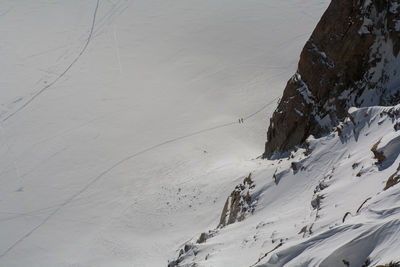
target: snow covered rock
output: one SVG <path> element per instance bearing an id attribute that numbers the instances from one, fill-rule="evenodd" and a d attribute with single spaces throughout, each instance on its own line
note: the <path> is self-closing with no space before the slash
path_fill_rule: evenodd
<path id="1" fill-rule="evenodd" d="M 400 181 L 400 163 L 399 166 L 394 174 L 390 176 L 385 186 L 384 190 L 386 190 L 395 185 L 399 183 Z"/>
<path id="2" fill-rule="evenodd" d="M 305 141 L 310 134 L 319 137 L 327 133 L 342 120 L 346 117 L 348 108 L 378 105 L 392 105 L 400 102 L 400 60 L 399 56 L 400 44 L 400 0 L 363 1 L 333 0 L 302 51 L 297 72 L 288 82 L 280 102 L 271 119 L 264 156 L 269 158 L 273 156 L 275 152 L 284 152 L 295 147 Z"/>
<path id="3" fill-rule="evenodd" d="M 363 1 L 333 0 L 302 52 L 297 72 L 288 83 L 278 107 L 271 120 L 264 156 L 268 161 L 260 161 L 259 167 L 251 171 L 253 175 L 238 186 L 227 199 L 218 228 L 188 242 L 171 266 L 256 266 L 260 267 L 335 266 L 397 266 L 400 259 L 400 140 L 399 136 L 400 124 L 400 55 L 400 0 Z M 251 206 L 251 215 L 242 221 Z"/>
<path id="4" fill-rule="evenodd" d="M 222 212 L 220 222 L 218 227 L 223 227 L 227 225 L 231 224 L 237 221 L 241 221 L 245 218 L 246 214 L 250 214 L 254 212 L 256 200 L 252 198 L 251 193 L 254 189 L 255 185 L 251 178 L 251 172 L 248 177 L 246 177 L 242 183 L 235 188 L 231 194 L 227 199 Z"/>
<path id="5" fill-rule="evenodd" d="M 391 262 L 395 264 L 400 260 L 400 191 L 400 165 L 399 149 L 394 149 L 399 134 L 393 126 L 400 121 L 400 105 L 389 107 L 380 106 L 350 109 L 347 116 L 338 126 L 340 133 L 336 129 L 321 138 L 308 137 L 307 142 L 307 150 L 302 148 L 293 151 L 289 157 L 266 161 L 260 159 L 260 167 L 252 172 L 252 180 L 257 186 L 251 194 L 257 196 L 257 204 L 253 213 L 243 221 L 235 223 L 208 233 L 206 243 L 195 244 L 197 237 L 190 241 L 194 248 L 181 255 L 177 266 L 256 266 L 260 267 L 335 266 L 385 266 Z M 380 140 L 376 151 L 384 151 L 386 158 L 383 162 L 377 162 L 371 148 Z M 293 163 L 301 167 L 294 171 Z"/>

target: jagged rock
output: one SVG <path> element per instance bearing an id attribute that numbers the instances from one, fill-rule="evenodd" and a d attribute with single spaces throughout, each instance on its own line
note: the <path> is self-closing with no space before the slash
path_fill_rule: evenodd
<path id="1" fill-rule="evenodd" d="M 212 238 L 218 233 L 218 232 L 218 229 L 210 230 L 206 233 L 205 232 L 201 233 L 199 238 L 197 239 L 196 243 L 194 243 L 194 239 L 185 243 L 180 249 L 177 258 L 168 262 L 168 267 L 188 266 L 193 267 L 198 266 L 197 263 L 188 264 L 184 262 L 187 261 L 193 261 L 198 255 L 202 248 L 202 244 L 206 242 L 207 239 Z M 210 255 L 208 254 L 206 257 L 206 261 Z"/>
<path id="2" fill-rule="evenodd" d="M 201 234 L 198 240 L 197 241 L 198 244 L 204 243 L 205 242 L 207 238 L 207 234 L 205 233 L 201 233 Z"/>
<path id="3" fill-rule="evenodd" d="M 169 262 L 168 263 L 168 267 L 174 267 L 179 266 L 179 261 L 178 260 L 174 260 Z"/>
<path id="4" fill-rule="evenodd" d="M 351 214 L 350 212 L 346 212 L 343 217 L 342 220 L 343 224 L 344 223 L 348 215 L 352 215 Z"/>
<path id="5" fill-rule="evenodd" d="M 362 208 L 366 202 L 367 203 L 371 198 L 372 197 L 369 197 L 365 200 L 364 201 L 359 207 L 356 212 L 357 213 L 359 213 Z"/>
<path id="6" fill-rule="evenodd" d="M 400 122 L 396 122 L 398 123 L 395 123 L 394 128 L 395 132 L 396 131 L 400 130 Z"/>
<path id="7" fill-rule="evenodd" d="M 184 252 L 187 252 L 193 248 L 193 245 L 189 243 L 185 244 L 184 248 Z"/>
<path id="8" fill-rule="evenodd" d="M 255 206 L 255 200 L 252 199 L 251 194 L 251 190 L 255 187 L 254 183 L 251 178 L 251 172 L 248 177 L 246 177 L 242 183 L 236 187 L 226 201 L 223 209 L 218 227 L 223 227 L 227 225 L 231 224 L 237 221 L 242 221 L 247 213 L 251 213 L 254 212 Z"/>
<path id="9" fill-rule="evenodd" d="M 310 134 L 319 137 L 327 132 L 347 115 L 348 108 L 353 106 L 358 107 L 365 106 L 394 104 L 400 102 L 400 81 L 398 73 L 400 73 L 400 60 L 398 56 L 400 48 L 400 0 L 381 0 L 377 1 L 357 0 L 333 0 L 303 49 L 296 74 L 288 82 L 281 100 L 271 119 L 265 148 L 264 157 L 270 158 L 276 153 L 285 152 L 304 142 Z"/>
<path id="10" fill-rule="evenodd" d="M 313 209 L 315 209 L 319 210 L 321 207 L 321 202 L 324 198 L 324 196 L 322 195 L 316 195 L 315 198 L 313 198 L 311 202 L 311 207 L 312 205 Z"/>
<path id="11" fill-rule="evenodd" d="M 377 149 L 381 141 L 381 138 L 379 141 L 374 144 L 371 148 L 372 153 L 373 152 L 375 159 L 377 159 L 377 163 L 379 164 L 386 160 L 386 158 L 383 152 L 382 151 L 378 151 Z"/>
<path id="12" fill-rule="evenodd" d="M 400 163 L 399 165 L 396 172 L 392 175 L 389 178 L 384 188 L 384 190 L 386 190 L 395 185 L 399 183 L 400 183 Z"/>
<path id="13" fill-rule="evenodd" d="M 315 194 L 322 191 L 328 187 L 329 185 L 323 180 L 315 187 L 314 191 L 314 195 Z M 328 178 L 329 180 L 329 177 Z"/>
<path id="14" fill-rule="evenodd" d="M 290 165 L 293 171 L 297 171 L 298 167 L 297 169 L 297 162 L 292 162 L 292 164 Z"/>
<path id="15" fill-rule="evenodd" d="M 307 232 L 308 234 L 308 229 L 307 225 L 303 227 L 298 234 L 304 234 L 302 235 L 304 239 L 305 236 L 306 238 Z M 310 235 L 311 233 L 311 227 L 310 229 Z"/>

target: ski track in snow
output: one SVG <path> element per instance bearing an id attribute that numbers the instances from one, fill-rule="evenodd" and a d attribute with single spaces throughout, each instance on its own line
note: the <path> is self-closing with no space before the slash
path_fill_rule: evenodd
<path id="1" fill-rule="evenodd" d="M 11 11 L 13 10 L 13 7 L 10 8 L 0 14 L 0 17 L 2 17 L 6 15 Z"/>
<path id="2" fill-rule="evenodd" d="M 93 15 L 92 23 L 91 25 L 89 34 L 87 40 L 79 54 L 77 56 L 57 78 L 52 82 L 48 84 L 37 92 L 31 96 L 31 98 L 18 108 L 14 111 L 6 116 L 2 121 L 5 122 L 18 113 L 24 109 L 43 93 L 58 82 L 61 78 L 65 76 L 68 72 L 78 61 L 85 52 L 92 38 L 94 31 L 96 20 L 98 10 L 99 6 L 100 0 L 97 0 Z"/>
<path id="3" fill-rule="evenodd" d="M 86 185 L 80 190 L 69 198 L 64 202 L 56 206 L 57 208 L 46 217 L 43 221 L 33 228 L 14 243 L 0 255 L 0 259 L 5 256 L 13 249 L 31 235 L 48 222 L 55 215 L 64 207 L 71 203 L 78 197 L 85 192 L 92 186 L 102 178 L 113 170 L 130 160 L 136 157 L 168 144 L 169 144 L 191 137 L 204 133 L 231 126 L 240 123 L 235 120 L 235 121 L 207 128 L 171 139 L 165 141 L 149 147 L 140 151 L 130 155 L 118 161 L 105 170 L 101 173 L 95 177 Z M 242 118 L 244 122 L 250 119 L 272 105 L 278 100 L 278 103 L 280 98 L 278 97 L 270 101 L 254 112 Z M 32 212 L 27 213 L 16 214 L 15 218 L 23 216 L 29 216 Z M 299 91 L 306 90 L 304 89 Z"/>
<path id="4" fill-rule="evenodd" d="M 5 256 L 13 249 L 45 224 L 64 207 L 69 204 L 86 191 L 97 182 L 102 178 L 113 170 L 130 160 L 136 157 L 158 148 L 165 145 L 169 144 L 191 137 L 204 133 L 231 126 L 240 123 L 235 120 L 235 121 L 207 128 L 191 133 L 174 138 L 157 144 L 142 150 L 126 157 L 118 161 L 98 175 L 89 181 L 90 182 L 60 205 L 52 212 L 40 223 L 20 238 L 10 246 L 0 255 L 0 259 Z M 256 111 L 247 116 L 243 117 L 243 121 L 247 121 L 275 103 L 279 98 L 275 98 L 269 102 Z M 26 214 L 18 214 L 17 217 L 28 215 Z"/>
<path id="5" fill-rule="evenodd" d="M 86 219 L 79 220 L 79 216 L 78 217 L 73 216 L 69 218 L 69 217 L 64 215 L 68 211 L 69 213 L 70 209 L 74 208 L 78 201 L 86 198 L 91 192 L 101 188 L 100 180 L 109 182 L 110 179 L 114 173 L 113 171 L 120 167 L 122 169 L 126 167 L 127 163 L 132 164 L 131 160 L 136 159 L 133 163 L 142 159 L 139 156 L 158 149 L 158 148 L 171 144 L 171 148 L 176 147 L 179 148 L 180 144 L 177 144 L 180 140 L 186 139 L 188 143 L 192 141 L 191 137 L 198 136 L 204 133 L 211 132 L 222 128 L 229 128 L 226 131 L 236 132 L 239 124 L 238 118 L 231 122 L 229 122 L 233 118 L 227 120 L 228 122 L 209 127 L 192 132 L 192 129 L 196 129 L 196 128 L 191 127 L 194 121 L 198 121 L 198 118 L 191 115 L 189 111 L 187 115 L 188 121 L 189 117 L 192 121 L 188 124 L 188 127 L 169 134 L 170 137 L 163 137 L 162 134 L 151 139 L 157 142 L 157 140 L 166 140 L 153 145 L 151 143 L 144 144 L 145 148 L 139 150 L 136 149 L 142 146 L 135 146 L 135 148 L 130 150 L 135 153 L 126 152 L 123 154 L 117 153 L 110 157 L 111 160 L 106 161 L 108 162 L 93 171 L 89 172 L 89 175 L 80 174 L 82 176 L 78 177 L 80 180 L 77 188 L 72 189 L 72 191 L 68 191 L 68 193 L 57 197 L 57 200 L 51 200 L 50 198 L 47 202 L 41 203 L 41 205 L 32 207 L 27 205 L 22 207 L 22 210 L 12 209 L 12 206 L 3 205 L 4 209 L 0 212 L 2 215 L 0 222 L 6 222 L 5 225 L 12 225 L 13 220 L 20 218 L 21 221 L 29 222 L 28 228 L 18 229 L 19 231 L 14 231 L 16 233 L 11 238 L 5 239 L 0 252 L 0 261 L 2 264 L 6 264 L 10 261 L 23 260 L 26 261 L 31 255 L 25 255 L 26 256 L 19 259 L 13 257 L 36 239 L 36 237 L 47 233 L 48 228 L 51 228 L 53 223 L 63 222 L 62 221 L 78 222 L 83 224 L 98 225 L 101 232 L 104 224 L 101 223 L 97 224 L 97 221 L 92 222 L 90 218 L 87 222 Z M 138 45 L 139 48 L 142 48 L 137 50 L 139 55 L 140 52 L 148 52 L 140 46 L 146 41 L 150 42 L 152 39 L 146 39 L 150 37 L 145 35 L 140 37 L 140 30 L 139 33 L 139 36 L 132 34 L 127 42 L 124 31 L 112 24 L 115 19 L 119 18 L 119 15 L 121 14 L 129 7 L 130 0 L 116 0 L 116 1 L 107 0 L 100 3 L 100 0 L 97 0 L 95 9 L 91 12 L 92 8 L 89 6 L 86 12 L 83 12 L 82 16 L 85 17 L 93 14 L 93 19 L 89 34 L 87 35 L 87 30 L 78 38 L 78 46 L 74 50 L 67 48 L 67 51 L 64 53 L 56 61 L 56 68 L 59 68 L 60 71 L 52 72 L 52 75 L 49 76 L 52 77 L 50 81 L 53 81 L 45 86 L 37 84 L 46 77 L 39 79 L 38 83 L 36 84 L 33 92 L 29 92 L 19 99 L 19 100 L 9 104 L 9 108 L 3 110 L 6 111 L 3 116 L 0 115 L 0 124 L 6 126 L 4 122 L 13 122 L 26 114 L 30 108 L 25 109 L 27 106 L 32 107 L 33 105 L 30 105 L 33 102 L 37 104 L 40 98 L 40 102 L 45 102 L 46 97 L 43 96 L 49 94 L 51 90 L 43 93 L 52 86 L 54 87 L 52 89 L 58 86 L 54 86 L 57 83 L 59 86 L 74 70 L 70 71 L 73 66 L 76 68 L 80 67 L 79 65 L 84 62 L 83 61 L 87 57 L 93 56 L 92 49 L 93 49 L 93 42 L 96 41 L 96 51 L 102 45 L 106 46 L 109 45 L 111 48 L 106 49 L 113 49 L 117 60 L 120 77 L 123 71 L 123 66 L 127 68 L 124 69 L 124 73 L 126 75 L 129 73 L 129 66 L 133 72 L 135 65 L 132 64 L 131 61 L 147 62 L 147 61 L 139 61 L 133 57 L 136 54 L 131 51 L 135 51 L 132 47 L 131 50 L 127 50 L 126 45 Z M 53 146 L 53 143 L 57 143 L 59 145 L 58 142 L 50 142 L 43 147 L 39 145 L 68 134 L 69 133 L 78 129 L 80 129 L 94 122 L 109 116 L 111 114 L 107 113 L 107 115 L 96 114 L 96 118 L 80 121 L 80 116 L 78 120 L 80 124 L 73 127 L 70 124 L 66 124 L 66 129 L 64 130 L 64 126 L 59 128 L 49 128 L 48 136 L 39 135 L 39 138 L 32 138 L 33 142 L 28 141 L 26 145 L 30 147 L 26 151 L 30 152 L 26 156 L 27 164 L 24 161 L 18 162 L 16 161 L 16 157 L 13 157 L 13 154 L 8 154 L 7 150 L 13 152 L 13 151 L 7 141 L 11 141 L 19 142 L 20 140 L 11 135 L 11 128 L 8 137 L 4 131 L 3 134 L 5 137 L 4 151 L 6 151 L 5 154 L 8 155 L 8 161 L 5 161 L 5 169 L 2 170 L 3 172 L 13 174 L 15 168 L 16 176 L 21 180 L 26 176 L 31 176 L 33 172 L 42 168 L 48 168 L 46 165 L 53 162 L 47 162 L 59 153 L 63 153 L 64 150 L 67 150 L 74 146 Z M 178 67 L 178 71 L 182 64 L 181 59 L 187 60 L 187 63 L 199 63 L 198 65 L 205 68 L 207 71 L 197 72 L 197 69 L 195 68 L 192 69 L 188 68 L 189 72 L 182 77 L 184 80 L 192 75 L 194 76 L 193 80 L 187 79 L 187 85 L 193 85 L 195 89 L 197 84 L 201 84 L 203 80 L 211 80 L 226 75 L 223 73 L 232 71 L 233 73 L 236 69 L 229 69 L 230 64 L 233 65 L 234 62 L 224 62 L 224 56 L 229 56 L 232 51 L 226 50 L 229 52 L 217 59 L 222 63 L 214 64 L 212 60 L 205 60 L 205 62 L 196 62 L 196 53 L 193 55 L 193 59 L 187 55 L 192 55 L 193 51 L 191 49 L 184 50 L 186 56 L 181 58 L 176 56 L 176 54 L 165 54 L 169 48 L 175 48 L 176 45 L 179 45 L 184 41 L 181 40 L 182 37 L 186 38 L 188 35 L 190 38 L 194 38 L 187 33 L 187 29 L 178 29 L 177 32 L 172 32 L 173 38 L 163 40 L 166 41 L 166 51 L 161 51 L 160 55 L 157 54 L 154 57 L 149 57 L 150 59 L 159 60 L 161 57 L 164 61 L 176 61 L 176 67 Z M 259 85 L 258 69 L 263 70 L 264 69 L 276 70 L 268 74 L 276 74 L 267 76 L 273 76 L 271 78 L 280 77 L 282 74 L 287 74 L 290 75 L 291 72 L 288 73 L 288 69 L 292 68 L 294 69 L 293 64 L 290 61 L 281 66 L 280 64 L 274 64 L 274 61 L 272 59 L 270 67 L 266 67 L 260 63 L 258 57 L 267 58 L 267 61 L 270 59 L 263 55 L 265 53 L 264 49 L 250 57 L 247 54 L 245 59 L 238 57 L 236 67 L 248 65 L 253 70 L 257 73 L 248 78 L 245 75 L 242 77 L 252 82 L 243 86 L 243 84 L 239 84 L 236 86 L 236 82 L 232 89 L 235 89 L 234 94 L 238 94 L 239 88 L 242 96 L 244 87 L 246 91 L 253 93 L 253 88 Z M 110 242 L 110 244 L 113 243 L 110 253 L 114 254 L 110 257 L 110 260 L 115 260 L 116 267 L 118 262 L 126 259 L 122 259 L 127 256 L 125 254 L 125 251 L 119 250 L 124 249 L 124 241 L 122 239 L 117 241 L 121 242 L 120 247 L 117 246 L 116 240 L 112 240 L 114 237 L 105 236 L 104 233 L 99 233 L 99 236 L 95 237 L 95 241 L 99 243 L 99 250 L 106 246 L 108 250 L 108 245 L 104 246 L 101 242 Z M 247 114 L 243 114 L 244 112 L 237 112 L 243 115 L 243 121 L 249 121 L 252 117 L 255 121 L 258 118 L 253 118 L 266 110 L 267 108 L 276 105 L 277 98 L 272 99 L 272 97 L 277 95 L 270 96 L 272 100 L 266 104 L 264 104 L 266 101 L 247 101 L 248 103 L 259 103 L 262 102 L 263 105 L 258 106 L 250 106 L 251 107 L 244 110 L 252 111 L 254 107 L 254 112 Z M 140 195 L 142 198 L 138 199 L 136 196 L 134 205 L 131 205 L 122 212 L 121 218 L 133 211 L 136 213 L 151 215 L 151 216 L 160 216 L 160 220 L 165 219 L 162 214 L 157 213 L 158 210 L 154 210 L 154 213 L 152 209 L 141 209 L 135 205 L 139 202 L 146 201 L 146 197 Z M 25 197 L 23 193 L 14 193 L 20 190 L 23 191 L 26 191 L 26 196 L 29 197 L 29 185 L 23 184 L 13 188 L 10 188 L 11 190 L 6 192 L 14 195 L 11 196 L 17 198 L 21 196 Z M 142 251 L 140 247 L 140 253 L 143 253 L 148 256 L 140 256 L 139 259 L 128 259 L 134 266 L 147 266 L 146 264 L 136 265 L 137 262 L 143 263 L 141 262 L 142 258 L 154 258 L 151 250 Z M 28 57 L 35 57 L 35 56 L 44 55 L 49 52 L 56 51 L 69 46 L 58 45 L 57 47 L 46 51 L 40 49 L 36 50 Z M 167 177 L 175 175 L 174 167 L 185 168 L 186 167 L 184 163 L 182 163 L 182 166 L 179 165 L 175 165 L 171 168 L 164 167 L 161 170 L 162 175 L 165 175 Z M 49 148 L 44 152 L 45 157 L 40 157 L 30 161 L 27 160 L 30 158 L 28 155 L 36 150 L 44 150 L 44 147 Z M 100 41 L 104 36 L 101 36 L 108 31 L 107 28 L 114 27 L 111 31 L 113 39 L 111 38 L 109 44 L 105 42 L 97 42 L 98 41 L 96 37 L 99 37 Z M 155 15 L 161 18 L 154 19 L 154 17 L 140 18 L 137 20 L 142 23 L 147 22 L 158 22 L 159 19 L 166 19 L 156 12 L 161 12 L 161 8 L 160 11 L 156 10 Z M 199 40 L 194 39 L 199 47 L 206 45 L 203 42 L 208 40 L 203 38 L 212 37 L 212 32 L 204 36 L 200 34 L 195 37 L 199 37 Z M 226 22 L 209 20 L 210 25 L 205 25 L 205 26 L 213 26 L 229 27 L 225 25 Z M 66 261 L 77 261 L 75 263 L 68 262 L 68 264 L 84 264 L 85 260 L 84 259 L 79 259 L 78 255 Z M 212 56 L 214 52 L 219 53 L 219 51 L 214 51 L 210 49 L 210 51 L 201 51 L 199 54 L 199 59 L 210 53 Z M 272 92 L 273 88 L 276 86 L 276 79 L 270 83 L 267 80 L 262 85 L 268 84 L 268 90 L 271 89 Z M 199 25 L 203 25 L 199 23 L 203 23 L 203 17 L 196 18 L 200 21 L 193 21 L 193 25 L 190 25 L 191 28 L 194 24 L 196 30 Z M 131 250 L 133 248 L 133 255 L 135 256 L 139 247 L 137 244 L 129 244 Z M 191 12 L 197 12 L 190 9 L 190 8 L 183 6 L 186 8 L 179 11 L 185 13 L 185 15 Z M 113 202 L 122 202 L 128 199 L 118 196 L 117 199 L 113 198 Z M 179 26 L 180 24 L 176 24 L 174 22 L 165 21 L 165 23 L 171 23 L 167 24 L 176 30 L 177 28 L 173 26 Z M 216 38 L 218 42 L 222 42 L 224 40 L 224 43 L 231 38 L 228 30 L 227 33 L 226 40 Z M 96 129 L 88 129 L 88 131 L 82 131 L 82 136 L 89 132 L 92 135 Z M 134 218 L 134 219 L 143 220 L 143 222 L 151 221 L 147 216 L 142 216 L 143 218 Z M 295 42 L 306 34 L 304 34 L 292 38 L 291 42 Z M 207 70 L 208 66 L 207 64 L 202 65 L 202 63 L 210 63 L 210 64 L 217 65 L 214 67 Z M 109 105 L 107 108 L 115 103 L 110 101 L 109 103 L 104 101 L 104 106 Z M 37 251 L 41 254 L 40 256 L 45 255 L 42 253 L 47 248 L 43 244 L 42 251 Z M 241 125 L 244 126 L 243 129 L 251 128 L 252 124 Z M 79 248 L 79 242 L 72 241 L 75 245 L 74 248 Z M 139 2 L 137 14 L 141 14 L 141 7 Z M 159 72 L 169 77 L 171 73 L 164 70 L 165 73 Z M 124 58 L 125 55 L 132 56 L 132 59 L 128 60 Z M 160 249 L 159 245 L 151 245 L 156 250 Z M 91 63 L 96 61 L 98 56 L 87 62 Z M 50 74 L 49 70 L 44 70 L 43 67 L 39 70 Z M 93 113 L 90 109 L 90 115 L 95 114 L 97 110 L 93 109 Z M 75 120 L 78 116 L 72 116 L 68 119 Z M 181 184 L 191 181 L 192 177 L 184 181 Z M 249 42 L 255 49 L 259 49 L 256 45 Z M 79 64 L 76 64 L 78 62 L 81 56 L 86 55 L 81 60 Z M 225 8 L 223 7 L 218 12 L 221 12 L 221 16 Z M 216 89 L 221 87 L 220 84 L 216 83 Z M 154 33 L 150 31 L 151 34 L 157 35 L 159 33 L 156 31 Z M 136 28 L 133 29 L 129 33 L 135 33 Z M 126 23 L 120 23 L 125 27 L 128 27 Z M 174 36 L 174 34 L 180 33 L 182 36 Z M 144 72 L 144 73 L 138 72 L 138 75 L 148 74 Z M 107 235 L 113 233 L 107 229 Z M 153 30 L 152 26 L 144 29 Z M 213 6 L 215 3 L 206 5 L 211 5 L 211 8 L 216 8 Z M 174 44 L 173 41 L 179 40 L 179 43 Z M 214 15 L 206 15 L 213 19 Z M 126 103 L 122 101 L 119 104 L 124 105 Z M 18 154 L 18 149 L 15 150 L 15 155 Z M 207 10 L 200 9 L 198 11 L 205 11 L 207 13 Z M 107 257 L 106 253 L 100 257 Z M 157 28 L 157 24 L 154 24 L 154 29 Z M 41 263 L 32 261 L 32 264 Z M 241 10 L 233 8 L 232 11 Z M 231 21 L 234 23 L 236 21 L 236 18 Z M 135 42 L 130 43 L 128 41 L 134 40 Z M 88 22 L 84 22 L 83 25 L 87 25 Z M 297 31 L 297 33 L 303 32 L 303 30 Z M 166 59 L 161 56 L 169 56 Z M 43 179 L 44 178 L 39 175 L 37 177 Z M 147 244 L 141 244 L 144 248 Z M 53 249 L 53 245 L 49 246 L 49 248 Z M 242 105 L 245 106 L 241 101 L 240 109 Z M 17 205 L 20 200 L 16 199 Z M 187 18 L 182 19 L 183 23 Z M 219 69 L 216 66 L 219 66 L 221 64 L 221 67 Z M 171 222 L 164 222 L 172 225 Z M 163 260 L 167 260 L 168 258 L 164 257 Z M 260 16 L 257 12 L 255 16 Z M 65 141 L 67 144 L 71 140 Z M 188 43 L 189 48 L 192 44 Z M 106 2 L 111 3 L 108 6 Z M 213 44 L 218 47 L 219 44 Z M 64 61 L 65 64 L 59 64 Z M 197 76 L 192 73 L 198 73 Z M 212 115 L 218 115 L 217 113 L 214 113 Z M 14 115 L 19 114 L 18 116 L 13 117 Z M 201 125 L 210 125 L 206 123 Z M 47 129 L 43 128 L 43 131 L 46 131 Z M 230 85 L 226 86 L 227 90 Z M 199 8 L 203 8 L 202 4 Z M 121 46 L 119 46 L 119 42 L 121 42 Z M 154 62 L 151 62 L 149 64 L 154 64 Z M 160 78 L 160 82 L 164 77 Z M 30 129 L 27 127 L 28 133 Z M 14 184 L 10 184 L 10 186 L 14 186 Z M 129 224 L 133 224 L 132 220 Z M 132 254 L 132 251 L 130 250 L 129 253 Z M 162 254 L 166 254 L 164 250 Z M 154 264 L 156 261 L 152 259 Z M 131 16 L 136 19 L 136 16 Z M 38 53 L 34 53 L 34 52 L 41 51 Z M 65 70 L 60 74 L 60 71 Z M 64 76 L 64 78 L 60 81 L 61 78 Z M 79 82 L 78 84 L 81 85 L 83 84 Z M 10 178 L 10 183 L 13 183 Z M 21 201 L 21 204 L 26 200 Z M 139 228 L 142 225 L 139 223 Z M 115 232 L 115 234 L 118 234 L 118 231 Z M 159 255 L 156 256 L 160 258 L 161 256 Z M 87 146 L 88 149 L 92 147 Z M 71 64 L 68 63 L 72 60 Z M 66 65 L 69 66 L 65 69 Z M 253 96 L 258 94 L 254 93 Z M 58 229 L 63 230 L 61 227 Z M 250 52 L 249 55 L 253 55 Z M 121 63 L 121 59 L 124 61 Z M 243 68 L 237 68 L 239 70 Z M 38 88 L 42 88 L 38 91 Z M 253 100 L 249 97 L 249 100 Z M 12 120 L 8 120 L 13 117 Z M 7 128 L 3 128 L 5 131 Z M 7 136 L 10 140 L 7 140 Z M 82 162 L 84 164 L 88 162 Z M 193 177 L 197 177 L 194 174 Z M 37 252 L 33 251 L 33 254 Z M 123 253 L 120 256 L 119 253 Z M 39 256 L 39 254 L 33 256 Z M 105 5 L 108 7 L 104 8 Z M 94 185 L 97 184 L 96 188 Z M 132 233 L 135 234 L 134 230 Z M 150 8 L 146 6 L 145 8 Z M 140 25 L 141 30 L 142 25 Z M 236 45 L 241 45 L 238 43 Z M 149 50 L 149 52 L 154 50 Z M 40 75 L 45 75 L 40 73 Z M 107 95 L 103 97 L 106 98 Z M 254 154 L 251 155 L 252 158 Z M 134 167 L 136 172 L 136 167 Z M 89 169 L 84 171 L 89 171 Z M 214 9 L 211 9 L 212 12 Z M 86 26 L 83 26 L 84 29 Z M 121 36 L 121 39 L 118 38 Z M 282 72 L 279 71 L 282 69 Z M 262 75 L 265 77 L 265 74 Z M 226 80 L 229 82 L 229 79 Z M 265 97 L 262 97 L 263 100 Z M 174 114 L 171 114 L 172 117 Z M 125 127 L 125 124 L 122 126 Z M 117 129 L 118 132 L 120 129 Z M 115 150 L 116 153 L 118 150 Z M 20 167 L 20 170 L 17 168 Z M 107 191 L 108 194 L 110 191 Z M 158 195 L 161 195 L 159 192 Z M 179 240 L 180 243 L 182 240 Z M 156 240 L 157 243 L 159 240 Z M 87 257 L 87 254 L 84 257 Z M 107 264 L 107 261 L 104 264 Z M 88 105 L 90 107 L 90 103 Z M 19 163 L 20 166 L 17 165 Z"/>

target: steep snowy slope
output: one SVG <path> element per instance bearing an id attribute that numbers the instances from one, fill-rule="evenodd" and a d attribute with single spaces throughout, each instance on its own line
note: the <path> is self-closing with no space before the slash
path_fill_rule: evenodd
<path id="1" fill-rule="evenodd" d="M 295 70 L 300 50 L 327 5 L 329 0 L 288 1 L 192 0 L 179 1 L 143 0 L 136 1 L 118 0 L 59 1 L 55 0 L 2 0 L 0 7 L 1 56 L 0 71 L 1 134 L 0 159 L 0 266 L 164 266 L 175 254 L 174 249 L 197 233 L 213 227 L 217 224 L 226 197 L 244 174 L 257 167 L 258 162 L 249 160 L 261 154 L 260 144 L 265 140 L 265 117 L 273 110 L 275 101 L 288 78 Z M 255 113 L 269 103 L 273 103 L 241 124 L 236 123 L 238 119 Z"/>
<path id="2" fill-rule="evenodd" d="M 201 233 L 180 247 L 174 260 L 170 261 L 169 266 L 361 266 L 400 266 L 400 218 L 399 214 L 400 152 L 400 110 L 399 101 L 400 87 L 398 82 L 400 35 L 398 25 L 400 13 L 399 0 L 362 1 L 332 0 L 302 52 L 296 73 L 288 82 L 280 102 L 271 119 L 264 157 L 274 160 L 255 160 L 252 173 L 243 176 L 227 197 L 220 219 L 213 228 Z"/>
<path id="3" fill-rule="evenodd" d="M 357 109 L 351 109 L 349 116 L 334 132 L 320 139 L 308 138 L 308 149 L 299 149 L 287 158 L 269 162 L 269 166 L 265 168 L 265 161 L 260 161 L 260 168 L 255 168 L 252 176 L 254 189 L 250 190 L 252 202 L 255 203 L 255 211 L 244 220 L 209 232 L 209 238 L 200 245 L 196 237 L 186 245 L 178 261 L 180 266 L 190 266 L 194 262 L 202 266 L 346 266 L 343 260 L 353 266 L 360 266 L 369 261 L 368 267 L 400 260 L 400 196 L 400 164 L 400 141 L 399 137 L 400 105 L 393 107 L 377 107 Z"/>

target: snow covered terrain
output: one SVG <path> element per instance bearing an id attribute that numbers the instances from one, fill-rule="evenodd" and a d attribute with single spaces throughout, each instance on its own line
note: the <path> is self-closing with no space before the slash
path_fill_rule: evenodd
<path id="1" fill-rule="evenodd" d="M 169 259 L 176 258 L 177 250 L 189 239 L 217 226 L 226 198 L 246 174 L 256 171 L 256 190 L 265 189 L 253 217 L 227 227 L 207 243 L 196 261 L 205 253 L 210 253 L 209 262 L 201 264 L 213 266 L 248 266 L 271 248 L 270 236 L 275 240 L 285 239 L 282 250 L 301 243 L 301 237 L 293 238 L 300 227 L 314 223 L 315 215 L 308 204 L 300 209 L 298 205 L 311 202 L 312 191 L 321 177 L 306 179 L 306 174 L 283 174 L 278 186 L 271 182 L 273 171 L 283 171 L 288 162 L 281 163 L 252 160 L 261 154 L 267 126 L 266 119 L 273 110 L 287 80 L 295 71 L 300 50 L 328 4 L 329 0 L 228 0 L 137 0 L 69 0 L 0 0 L 1 55 L 0 72 L 0 121 L 1 126 L 0 161 L 0 266 L 166 266 Z M 361 212 L 363 226 L 357 230 L 350 216 L 346 222 L 346 229 L 354 228 L 346 238 L 350 239 L 359 232 L 385 231 L 393 228 L 366 223 L 374 216 L 387 216 L 387 224 L 397 222 L 384 211 L 384 204 L 378 196 L 369 201 L 376 204 L 375 212 Z M 338 221 L 344 210 L 340 201 L 339 208 L 322 209 L 313 229 L 319 233 Z M 381 176 L 376 188 L 367 187 L 363 193 L 350 199 L 356 204 L 378 192 L 385 177 Z M 352 159 L 363 159 L 366 180 L 376 170 L 367 154 Z M 350 164 L 350 160 L 341 163 L 335 156 L 329 156 L 330 161 L 322 166 L 314 165 L 329 172 L 337 164 Z M 275 227 L 278 222 L 300 216 L 301 220 Z M 326 191 L 353 183 L 351 179 L 330 186 Z M 276 256 L 277 265 L 286 260 L 284 256 Z M 321 259 L 330 252 L 322 246 Z M 339 148 L 337 158 L 343 153 L 352 153 Z M 392 164 L 384 173 L 394 172 Z M 236 123 L 239 118 L 246 118 L 243 124 Z M 300 256 L 301 248 L 295 247 Z"/>
<path id="2" fill-rule="evenodd" d="M 194 262 L 203 266 L 345 266 L 343 260 L 353 266 L 360 266 L 369 261 L 369 267 L 400 260 L 400 196 L 400 184 L 390 186 L 389 177 L 395 177 L 400 182 L 400 144 L 399 139 L 400 105 L 393 107 L 379 107 L 351 109 L 349 117 L 331 134 L 320 139 L 308 138 L 308 149 L 299 149 L 288 157 L 274 161 L 267 168 L 261 160 L 259 169 L 255 168 L 252 178 L 255 186 L 251 196 L 257 203 L 255 212 L 243 221 L 210 232 L 210 237 L 205 243 L 197 244 L 194 238 L 181 258 L 181 266 Z M 373 152 L 383 153 L 384 158 L 380 161 Z"/>

